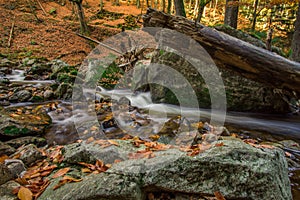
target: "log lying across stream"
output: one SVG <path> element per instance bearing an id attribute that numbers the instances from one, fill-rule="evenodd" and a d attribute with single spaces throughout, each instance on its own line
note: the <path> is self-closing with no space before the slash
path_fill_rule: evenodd
<path id="1" fill-rule="evenodd" d="M 297 94 L 300 94 L 300 63 L 294 62 L 264 49 L 255 46 L 226 34 L 200 24 L 195 24 L 195 22 L 182 17 L 169 15 L 162 12 L 151 9 L 148 9 L 146 14 L 143 17 L 144 23 L 144 27 L 161 27 L 175 30 L 191 37 L 204 47 L 214 60 L 218 67 L 226 68 L 234 71 L 245 77 L 270 86 L 275 88 L 279 88 L 297 92 Z"/>

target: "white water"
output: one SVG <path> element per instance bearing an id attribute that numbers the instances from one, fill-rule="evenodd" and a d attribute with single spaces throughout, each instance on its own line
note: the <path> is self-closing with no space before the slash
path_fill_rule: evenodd
<path id="1" fill-rule="evenodd" d="M 300 116 L 286 115 L 281 115 L 259 114 L 253 113 L 231 112 L 227 112 L 225 124 L 234 127 L 238 129 L 251 130 L 265 132 L 273 134 L 286 136 L 290 136 L 294 138 L 300 139 Z M 152 114 L 156 115 L 156 120 L 160 120 L 159 119 L 161 115 L 164 120 L 166 115 L 169 116 L 181 115 L 186 117 L 190 119 L 197 119 L 197 116 L 200 116 L 201 120 L 209 120 L 211 117 L 211 111 L 208 109 L 199 109 L 183 107 L 167 104 L 160 104 L 152 103 L 150 93 L 144 93 L 134 94 L 129 90 L 107 90 L 100 88 L 101 91 L 96 93 L 99 97 L 108 96 L 113 99 L 118 100 L 122 97 L 128 98 L 133 106 L 147 110 Z M 216 115 L 212 117 L 220 117 Z"/>

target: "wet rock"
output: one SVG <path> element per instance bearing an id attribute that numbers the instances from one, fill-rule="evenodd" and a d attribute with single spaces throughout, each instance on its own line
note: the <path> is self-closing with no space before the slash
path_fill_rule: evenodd
<path id="1" fill-rule="evenodd" d="M 4 77 L 1 77 L 0 75 L 0 84 L 1 86 L 5 86 L 9 84 L 10 84 L 10 82 L 8 78 Z"/>
<path id="2" fill-rule="evenodd" d="M 72 98 L 72 85 L 67 83 L 63 83 L 61 84 L 60 84 L 54 94 L 55 94 L 56 97 L 60 99 L 64 99 L 64 100 Z"/>
<path id="3" fill-rule="evenodd" d="M 17 177 L 21 176 L 21 175 L 25 170 L 26 172 L 26 169 L 23 162 L 21 161 L 23 160 L 15 159 L 6 159 L 5 162 L 5 164 L 11 173 L 13 177 L 13 178 L 17 178 Z"/>
<path id="4" fill-rule="evenodd" d="M 230 140 L 222 141 L 223 145 L 213 147 L 198 155 L 192 157 L 177 149 L 170 149 L 163 151 L 154 151 L 155 156 L 150 159 L 146 158 L 140 159 L 127 160 L 114 164 L 110 169 L 103 173 L 98 174 L 94 174 L 84 177 L 82 181 L 77 183 L 66 184 L 54 191 L 52 189 L 54 182 L 50 185 L 40 197 L 41 200 L 48 199 L 79 200 L 96 199 L 145 199 L 146 192 L 162 192 L 166 191 L 175 194 L 184 194 L 197 195 L 201 194 L 210 195 L 214 195 L 214 191 L 219 191 L 224 195 L 226 199 L 258 199 L 262 200 L 277 199 L 291 200 L 292 199 L 287 163 L 283 151 L 279 149 L 269 149 L 255 148 L 241 141 Z M 117 148 L 119 152 L 123 152 L 120 144 Z M 98 149 L 99 152 L 105 149 Z"/>
<path id="5" fill-rule="evenodd" d="M 30 166 L 36 162 L 37 161 L 44 158 L 44 157 L 41 152 L 35 145 L 31 144 L 30 144 L 26 146 L 25 146 L 17 151 L 14 155 L 16 155 L 20 154 L 20 155 L 19 159 L 23 161 L 23 162 L 26 166 Z"/>
<path id="6" fill-rule="evenodd" d="M 11 172 L 6 165 L 5 165 L 1 163 L 0 164 L 0 185 L 1 185 L 14 178 L 13 174 Z"/>
<path id="7" fill-rule="evenodd" d="M 0 156 L 5 155 L 9 156 L 10 155 L 12 154 L 17 150 L 8 144 L 4 143 L 0 141 Z"/>
<path id="8" fill-rule="evenodd" d="M 51 65 L 51 69 L 52 73 L 56 73 L 59 72 L 64 71 L 69 67 L 71 67 L 68 64 L 61 60 L 51 60 L 53 61 L 49 62 L 49 65 Z"/>
<path id="9" fill-rule="evenodd" d="M 30 75 L 34 75 L 36 74 L 40 76 L 44 75 L 48 75 L 51 71 L 51 66 L 47 63 L 36 63 L 31 66 L 31 67 L 26 73 Z"/>
<path id="10" fill-rule="evenodd" d="M 22 64 L 26 66 L 31 66 L 38 61 L 36 60 L 38 59 L 30 58 L 25 58 L 22 60 Z"/>
<path id="11" fill-rule="evenodd" d="M 12 147 L 17 149 L 18 148 L 21 146 L 25 145 L 32 144 L 36 145 L 38 147 L 42 147 L 46 145 L 47 143 L 46 139 L 41 137 L 27 136 L 26 137 L 22 137 L 9 140 L 4 143 Z"/>
<path id="12" fill-rule="evenodd" d="M 161 81 L 156 84 L 150 84 L 150 89 L 152 96 L 152 102 L 161 103 L 179 104 L 179 99 L 181 106 L 187 106 L 191 107 L 195 104 L 192 100 L 191 97 L 196 95 L 196 100 L 201 108 L 211 108 L 211 100 L 208 87 L 203 77 L 199 73 L 189 62 L 174 53 L 166 52 L 161 52 L 153 57 L 151 62 L 168 66 L 169 68 L 165 68 L 161 67 L 155 68 L 151 65 L 144 64 L 139 62 L 136 65 L 137 69 L 134 68 L 134 73 L 136 77 L 143 77 L 141 78 L 135 78 L 135 87 L 154 82 Z M 219 69 L 225 88 L 227 103 L 227 109 L 233 111 L 275 113 L 285 113 L 292 112 L 289 103 L 286 99 L 291 99 L 294 95 L 291 93 L 278 89 L 271 88 L 240 76 L 232 71 L 220 68 Z M 203 73 L 206 74 L 212 73 L 209 70 L 210 68 L 208 64 L 202 61 L 194 59 L 193 61 L 199 66 L 207 66 L 202 69 Z M 171 67 L 179 73 L 175 73 L 170 76 L 164 76 L 168 73 Z M 214 91 L 219 92 L 218 86 L 214 86 Z M 167 87 L 162 86 L 167 85 L 172 86 L 172 90 Z"/>
<path id="13" fill-rule="evenodd" d="M 6 58 L 2 59 L 0 61 L 0 72 L 3 72 L 5 74 L 10 74 L 12 72 L 12 68 L 18 66 L 18 63 L 11 61 Z"/>
<path id="14" fill-rule="evenodd" d="M 32 135 L 38 135 L 43 134 L 48 127 L 51 123 L 51 119 L 42 106 L 34 106 L 36 107 L 22 108 L 14 107 L 3 109 L 5 108 L 0 107 L 0 130 L 1 140 L 7 140 L 12 139 L 16 137 L 20 137 Z"/>
<path id="15" fill-rule="evenodd" d="M 30 91 L 26 90 L 21 90 L 17 92 L 16 92 L 11 96 L 9 97 L 9 101 L 14 102 L 25 102 L 29 100 L 32 96 L 32 93 Z"/>
<path id="16" fill-rule="evenodd" d="M 2 100 L 4 101 L 0 101 L 0 106 L 9 106 L 10 104 L 10 102 L 6 100 Z"/>
<path id="17" fill-rule="evenodd" d="M 49 100 L 53 98 L 54 96 L 54 92 L 51 90 L 46 90 L 43 94 L 43 96 L 45 100 Z"/>
<path id="18" fill-rule="evenodd" d="M 16 200 L 18 199 L 16 195 L 11 192 L 14 190 L 14 189 L 19 187 L 20 185 L 20 184 L 14 181 L 9 181 L 1 185 L 0 186 L 0 194 L 1 200 Z"/>

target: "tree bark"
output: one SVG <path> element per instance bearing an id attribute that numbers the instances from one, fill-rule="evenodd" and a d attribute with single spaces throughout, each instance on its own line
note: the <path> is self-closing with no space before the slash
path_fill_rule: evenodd
<path id="1" fill-rule="evenodd" d="M 291 59 L 297 62 L 300 62 L 300 2 L 298 5 L 298 9 L 297 16 L 295 24 L 295 28 L 293 36 L 291 49 L 292 51 Z"/>
<path id="2" fill-rule="evenodd" d="M 172 16 L 152 9 L 148 9 L 147 14 L 143 16 L 144 22 L 144 27 L 159 27 L 168 28 L 179 32 L 191 37 L 201 45 L 202 45 L 214 60 L 217 66 L 229 69 L 245 77 L 272 87 L 277 88 L 285 89 L 290 91 L 294 91 L 300 94 L 300 63 L 294 62 L 269 51 L 252 45 L 248 43 L 230 36 L 226 34 L 199 24 L 196 24 L 188 19 L 176 16 Z"/>
<path id="3" fill-rule="evenodd" d="M 226 0 L 225 16 L 224 23 L 225 24 L 230 26 L 236 29 L 237 27 L 238 12 L 239 6 L 234 4 L 237 3 L 238 3 L 239 0 Z"/>
<path id="4" fill-rule="evenodd" d="M 183 0 L 174 0 L 175 9 L 176 13 L 176 15 L 186 17 L 185 8 L 184 9 L 184 4 Z"/>
<path id="5" fill-rule="evenodd" d="M 259 1 L 260 0 L 255 0 L 254 5 L 253 17 L 252 26 L 251 30 L 254 31 L 255 29 L 257 17 L 257 9 Z"/>

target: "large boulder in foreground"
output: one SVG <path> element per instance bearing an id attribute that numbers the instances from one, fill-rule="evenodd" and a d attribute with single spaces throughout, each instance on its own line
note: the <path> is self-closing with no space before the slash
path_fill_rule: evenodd
<path id="1" fill-rule="evenodd" d="M 84 177 L 81 182 L 66 184 L 54 191 L 52 189 L 58 180 L 53 181 L 39 198 L 41 200 L 54 200 L 58 199 L 65 200 L 109 199 L 113 200 L 124 199 L 146 199 L 147 192 L 162 192 L 167 191 L 179 196 L 183 194 L 196 195 L 213 195 L 215 191 L 219 191 L 224 195 L 226 199 L 233 199 L 288 200 L 292 199 L 287 163 L 283 151 L 279 149 L 255 148 L 241 141 L 231 140 L 223 140 L 221 145 L 216 145 L 202 153 L 195 156 L 189 156 L 184 152 L 177 149 L 170 149 L 163 151 L 155 151 L 155 156 L 149 159 L 145 158 L 141 159 L 126 160 L 115 164 L 107 171 L 99 174 L 92 174 Z M 123 149 L 118 146 L 118 150 Z"/>

